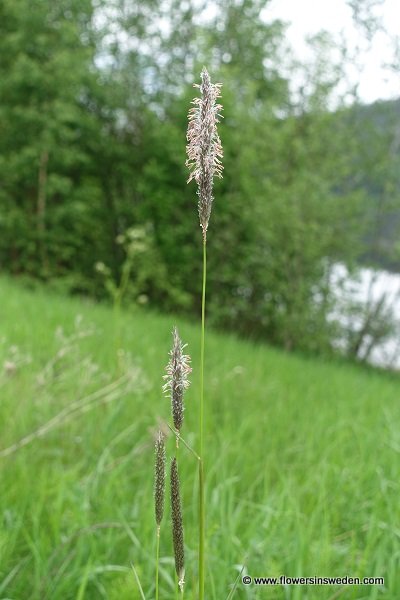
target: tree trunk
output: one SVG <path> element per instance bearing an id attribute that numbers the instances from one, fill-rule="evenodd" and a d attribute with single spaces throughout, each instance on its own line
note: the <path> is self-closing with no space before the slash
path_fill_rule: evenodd
<path id="1" fill-rule="evenodd" d="M 45 238 L 46 228 L 46 203 L 47 181 L 48 151 L 42 151 L 40 158 L 38 180 L 37 212 L 37 224 L 38 244 L 39 258 L 43 274 L 47 273 L 48 269 L 48 263 Z"/>

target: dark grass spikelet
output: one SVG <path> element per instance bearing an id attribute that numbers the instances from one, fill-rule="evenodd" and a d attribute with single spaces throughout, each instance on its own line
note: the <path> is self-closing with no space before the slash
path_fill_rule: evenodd
<path id="1" fill-rule="evenodd" d="M 185 572 L 184 561 L 184 538 L 181 503 L 180 490 L 180 485 L 177 461 L 174 457 L 171 462 L 171 473 L 170 477 L 171 489 L 171 503 L 172 525 L 173 542 L 175 561 L 175 567 L 178 578 L 180 588 L 183 589 Z"/>
<path id="2" fill-rule="evenodd" d="M 193 84 L 200 89 L 201 97 L 196 98 L 191 102 L 194 106 L 189 111 L 188 117 L 189 121 L 187 133 L 187 155 L 186 166 L 191 170 L 188 183 L 194 178 L 197 184 L 199 200 L 198 207 L 200 223 L 205 241 L 213 200 L 213 176 L 222 177 L 223 167 L 221 161 L 223 154 L 222 146 L 217 129 L 221 116 L 222 105 L 217 103 L 222 83 L 213 84 L 205 67 L 203 67 L 201 74 L 201 85 Z"/>
<path id="3" fill-rule="evenodd" d="M 180 432 L 184 416 L 184 404 L 183 400 L 184 392 L 189 386 L 188 376 L 191 371 L 190 362 L 190 357 L 183 352 L 186 345 L 182 343 L 176 327 L 172 331 L 173 338 L 172 348 L 170 352 L 170 359 L 166 368 L 167 374 L 163 378 L 167 380 L 162 389 L 169 394 L 171 398 L 171 407 L 174 426 L 177 431 Z"/>
<path id="4" fill-rule="evenodd" d="M 155 516 L 157 527 L 159 528 L 163 518 L 165 501 L 165 490 L 166 468 L 166 457 L 165 442 L 163 433 L 159 430 L 155 443 L 155 469 L 154 490 L 155 512 Z"/>

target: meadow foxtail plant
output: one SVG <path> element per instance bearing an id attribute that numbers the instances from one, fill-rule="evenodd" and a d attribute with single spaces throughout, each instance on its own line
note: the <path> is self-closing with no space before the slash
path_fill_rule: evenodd
<path id="1" fill-rule="evenodd" d="M 201 73 L 201 85 L 194 84 L 200 91 L 200 97 L 196 97 L 192 102 L 193 106 L 189 111 L 189 121 L 187 133 L 187 159 L 186 164 L 190 171 L 189 182 L 194 179 L 197 185 L 199 221 L 202 229 L 203 247 L 202 308 L 201 313 L 200 394 L 199 427 L 200 460 L 199 465 L 199 552 L 198 556 L 199 580 L 198 600 L 204 600 L 205 562 L 205 493 L 204 470 L 204 373 L 205 329 L 206 282 L 207 264 L 207 234 L 213 200 L 213 189 L 214 177 L 222 177 L 222 165 L 221 160 L 223 156 L 222 145 L 216 128 L 221 116 L 222 105 L 217 102 L 220 95 L 221 84 L 213 84 L 207 71 L 204 67 Z"/>
<path id="2" fill-rule="evenodd" d="M 180 484 L 177 459 L 180 435 L 184 417 L 184 392 L 189 386 L 188 376 L 191 371 L 190 358 L 184 351 L 186 345 L 182 341 L 175 326 L 172 332 L 172 345 L 169 355 L 169 359 L 166 369 L 165 382 L 162 390 L 170 397 L 173 431 L 176 437 L 176 444 L 175 455 L 172 459 L 170 473 L 170 490 L 171 508 L 172 536 L 175 561 L 175 568 L 180 591 L 183 598 L 185 568 L 184 559 L 184 539 Z M 157 443 L 156 441 L 155 495 L 155 507 L 157 527 L 157 531 L 159 535 L 159 522 L 163 512 L 164 503 L 164 486 L 157 482 L 163 482 L 162 475 L 165 475 L 165 453 L 159 456 Z M 157 540 L 156 561 L 156 600 L 158 600 L 158 572 L 159 550 L 159 536 Z M 157 498 L 162 487 L 162 502 Z"/>
<path id="3" fill-rule="evenodd" d="M 193 84 L 200 92 L 200 96 L 192 101 L 193 106 L 189 111 L 189 121 L 187 133 L 187 158 L 186 165 L 190 171 L 188 183 L 193 179 L 197 184 L 198 210 L 202 236 L 203 253 L 200 366 L 199 444 L 200 454 L 196 454 L 180 435 L 184 417 L 184 393 L 189 385 L 188 376 L 191 371 L 189 355 L 184 354 L 185 344 L 183 344 L 175 327 L 172 332 L 173 341 L 163 387 L 164 392 L 170 396 L 173 428 L 176 440 L 175 455 L 172 459 L 170 471 L 170 492 L 173 548 L 175 559 L 175 568 L 182 597 L 183 597 L 185 568 L 183 519 L 178 466 L 179 441 L 182 440 L 184 444 L 197 458 L 199 467 L 199 497 L 198 600 L 204 600 L 205 562 L 205 492 L 204 469 L 204 375 L 206 284 L 207 262 L 206 248 L 208 228 L 213 200 L 213 191 L 214 177 L 222 177 L 222 148 L 217 129 L 222 106 L 216 102 L 220 96 L 221 84 L 213 84 L 207 71 L 204 67 L 201 73 L 201 84 Z M 157 532 L 156 565 L 156 600 L 158 600 L 158 573 L 160 526 L 164 510 L 165 464 L 165 452 L 164 437 L 160 431 L 156 443 L 155 484 L 155 509 Z"/>

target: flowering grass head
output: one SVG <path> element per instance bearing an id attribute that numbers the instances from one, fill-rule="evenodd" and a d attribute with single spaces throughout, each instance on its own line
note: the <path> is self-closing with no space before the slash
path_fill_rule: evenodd
<path id="1" fill-rule="evenodd" d="M 214 177 L 222 177 L 223 166 L 221 162 L 223 151 L 217 128 L 221 115 L 222 105 L 216 102 L 219 97 L 222 84 L 213 84 L 205 67 L 201 73 L 201 85 L 193 84 L 200 90 L 201 96 L 196 98 L 192 101 L 193 106 L 189 111 L 189 121 L 187 133 L 187 158 L 186 165 L 190 171 L 188 183 L 194 178 L 198 186 L 197 193 L 199 197 L 198 209 L 200 222 L 203 234 L 203 240 L 205 241 L 210 217 L 213 199 L 213 183 Z"/>
<path id="2" fill-rule="evenodd" d="M 173 337 L 172 347 L 170 351 L 170 359 L 166 368 L 167 374 L 163 377 L 166 381 L 163 387 L 164 392 L 169 393 L 171 400 L 171 408 L 174 426 L 177 431 L 180 432 L 184 416 L 184 405 L 183 398 L 185 390 L 189 387 L 190 383 L 187 377 L 191 371 L 190 362 L 190 357 L 183 352 L 187 344 L 183 344 L 176 327 L 175 326 L 172 333 Z"/>
<path id="3" fill-rule="evenodd" d="M 176 458 L 173 458 L 171 462 L 170 482 L 171 484 L 171 503 L 172 531 L 175 563 L 175 567 L 178 578 L 179 586 L 183 591 L 185 570 L 184 541 L 184 536 L 181 501 L 180 487 L 180 483 L 178 471 L 178 466 Z"/>

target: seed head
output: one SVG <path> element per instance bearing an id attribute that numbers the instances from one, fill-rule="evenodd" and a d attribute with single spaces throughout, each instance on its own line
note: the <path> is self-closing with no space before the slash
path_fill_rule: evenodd
<path id="1" fill-rule="evenodd" d="M 198 186 L 197 193 L 199 197 L 198 209 L 204 242 L 206 237 L 213 199 L 213 180 L 214 176 L 222 178 L 222 162 L 223 152 L 221 142 L 217 130 L 217 124 L 220 120 L 221 116 L 222 105 L 216 102 L 220 95 L 221 84 L 212 84 L 205 66 L 201 73 L 201 85 L 194 84 L 194 87 L 200 88 L 201 96 L 196 98 L 191 102 L 194 106 L 189 111 L 188 119 L 189 119 L 187 134 L 187 156 L 186 165 L 191 172 L 188 181 L 189 182 L 194 178 Z"/>
<path id="2" fill-rule="evenodd" d="M 154 490 L 155 512 L 156 523 L 159 528 L 160 526 L 164 513 L 165 493 L 166 463 L 166 456 L 164 436 L 162 432 L 159 430 L 155 443 L 155 469 Z"/>
<path id="3" fill-rule="evenodd" d="M 170 352 L 170 359 L 166 369 L 167 375 L 163 376 L 166 381 L 163 387 L 164 392 L 171 396 L 171 406 L 173 421 L 175 429 L 179 432 L 183 423 L 184 413 L 184 407 L 183 398 L 184 392 L 189 386 L 188 375 L 192 370 L 189 364 L 191 358 L 183 353 L 186 344 L 183 344 L 179 336 L 177 328 L 175 326 L 172 333 L 173 337 L 173 343 Z"/>
<path id="4" fill-rule="evenodd" d="M 171 474 L 170 478 L 171 488 L 171 500 L 172 528 L 175 563 L 175 567 L 178 578 L 180 588 L 183 589 L 184 583 L 185 568 L 184 567 L 184 537 L 182 517 L 182 513 L 180 491 L 180 485 L 177 462 L 176 458 L 173 458 L 171 464 Z"/>

